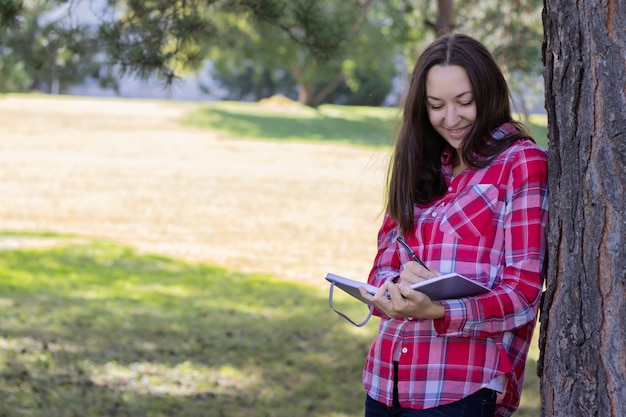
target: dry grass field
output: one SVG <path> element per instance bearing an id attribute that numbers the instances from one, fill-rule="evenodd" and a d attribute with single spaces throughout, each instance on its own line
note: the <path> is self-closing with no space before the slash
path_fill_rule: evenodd
<path id="1" fill-rule="evenodd" d="M 364 280 L 374 255 L 383 197 L 383 185 L 388 155 L 386 151 L 327 144 L 267 142 L 228 138 L 211 131 L 181 127 L 177 121 L 195 105 L 176 102 L 36 96 L 4 96 L 0 101 L 0 231 L 52 231 L 105 239 L 133 246 L 140 250 L 219 265 L 239 271 L 268 273 L 279 278 L 325 286 L 324 275 L 329 271 Z M 34 245 L 38 240 L 5 238 L 0 245 Z"/>

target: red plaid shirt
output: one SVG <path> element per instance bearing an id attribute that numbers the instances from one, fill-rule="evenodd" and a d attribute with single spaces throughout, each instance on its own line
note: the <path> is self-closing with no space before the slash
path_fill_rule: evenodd
<path id="1" fill-rule="evenodd" d="M 442 168 L 448 187 L 448 192 L 431 203 L 415 207 L 415 230 L 406 237 L 407 242 L 427 265 L 443 273 L 458 272 L 486 285 L 493 290 L 479 296 L 442 301 L 446 317 L 436 320 L 390 319 L 376 309 L 374 313 L 381 317 L 378 333 L 370 349 L 363 373 L 363 385 L 373 399 L 391 406 L 394 382 L 394 359 L 399 362 L 398 379 L 399 402 L 404 408 L 425 409 L 457 401 L 486 386 L 499 375 L 506 375 L 505 392 L 499 397 L 496 416 L 509 416 L 518 408 L 527 354 L 536 320 L 542 285 L 543 264 L 546 245 L 544 232 L 547 221 L 547 163 L 546 152 L 530 141 L 520 140 L 502 153 L 489 165 L 481 170 L 467 169 L 456 178 L 452 178 L 452 153 L 446 150 L 442 157 Z M 398 233 L 397 224 L 386 214 L 378 238 L 378 250 L 368 282 L 377 286 L 399 275 L 403 264 L 410 260 L 409 255 L 396 241 Z M 500 128 L 511 129 L 509 124 Z"/>

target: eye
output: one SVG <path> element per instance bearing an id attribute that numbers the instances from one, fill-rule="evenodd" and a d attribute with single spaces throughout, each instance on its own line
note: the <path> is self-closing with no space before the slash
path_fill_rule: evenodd
<path id="1" fill-rule="evenodd" d="M 472 100 L 464 102 L 459 103 L 463 106 L 470 106 L 474 103 L 474 99 L 472 99 Z"/>
<path id="2" fill-rule="evenodd" d="M 429 106 L 431 110 L 439 110 L 443 108 L 443 105 L 438 105 L 430 104 L 427 106 Z"/>

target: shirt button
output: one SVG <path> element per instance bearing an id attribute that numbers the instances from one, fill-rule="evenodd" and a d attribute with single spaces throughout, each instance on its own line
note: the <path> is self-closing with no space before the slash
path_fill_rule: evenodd
<path id="1" fill-rule="evenodd" d="M 414 320 L 413 319 L 413 317 L 408 317 L 407 319 L 410 321 Z"/>
<path id="2" fill-rule="evenodd" d="M 404 347 L 406 348 L 402 348 L 402 353 L 407 353 L 408 352 L 408 348 Z"/>
<path id="3" fill-rule="evenodd" d="M 431 215 L 432 217 L 436 217 L 437 215 L 437 213 L 436 212 L 432 212 Z"/>
<path id="4" fill-rule="evenodd" d="M 453 188 L 452 187 L 448 187 L 448 192 L 452 192 L 453 190 Z"/>

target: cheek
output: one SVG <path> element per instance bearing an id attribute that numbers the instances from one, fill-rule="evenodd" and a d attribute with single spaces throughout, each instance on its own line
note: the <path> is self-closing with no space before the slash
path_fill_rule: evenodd
<path id="1" fill-rule="evenodd" d="M 474 121 L 476 120 L 476 114 L 477 114 L 475 105 L 470 108 L 468 108 L 466 113 L 465 114 L 465 118 L 473 122 Z"/>

